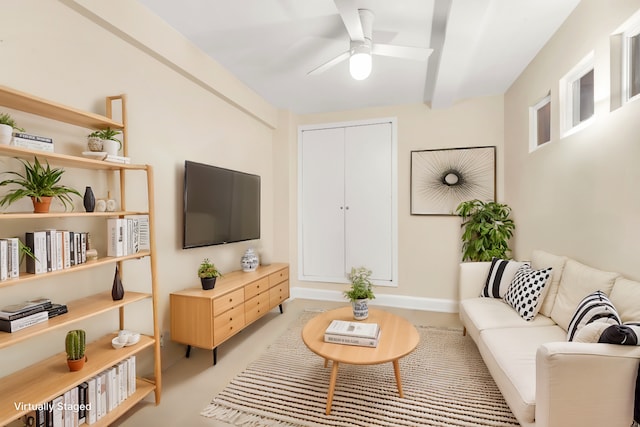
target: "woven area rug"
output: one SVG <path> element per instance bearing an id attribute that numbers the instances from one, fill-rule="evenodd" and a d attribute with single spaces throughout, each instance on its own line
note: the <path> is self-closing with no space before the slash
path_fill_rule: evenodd
<path id="1" fill-rule="evenodd" d="M 242 427 L 286 426 L 519 426 L 486 368 L 473 341 L 459 330 L 417 327 L 421 338 L 420 343 L 414 352 L 400 360 L 404 398 L 398 396 L 392 363 L 370 366 L 340 365 L 331 414 L 325 415 L 327 393 L 331 368 L 324 368 L 324 360 L 308 350 L 301 339 L 301 327 L 317 313 L 303 313 L 299 319 L 254 362 L 231 382 L 203 411 L 201 415 Z"/>

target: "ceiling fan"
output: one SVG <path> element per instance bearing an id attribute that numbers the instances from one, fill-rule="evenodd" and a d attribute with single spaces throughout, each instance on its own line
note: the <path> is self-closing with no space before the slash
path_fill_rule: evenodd
<path id="1" fill-rule="evenodd" d="M 350 38 L 350 46 L 348 50 L 310 71 L 306 75 L 317 75 L 349 58 L 351 76 L 357 80 L 364 80 L 370 75 L 372 67 L 372 55 L 376 55 L 423 61 L 428 59 L 433 49 L 375 43 L 372 42 L 373 23 L 375 15 L 370 9 L 356 9 L 351 1 L 335 0 L 336 5 Z"/>

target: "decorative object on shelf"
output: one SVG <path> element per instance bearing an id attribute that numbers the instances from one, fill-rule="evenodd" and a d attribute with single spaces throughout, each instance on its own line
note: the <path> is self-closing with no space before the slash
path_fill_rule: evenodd
<path id="1" fill-rule="evenodd" d="M 111 199 L 108 199 L 106 202 L 106 211 L 109 212 L 115 212 L 117 208 L 117 204 L 115 200 Z"/>
<path id="2" fill-rule="evenodd" d="M 34 209 L 36 209 L 36 202 L 41 202 L 47 197 L 51 197 L 59 199 L 63 204 L 66 210 L 69 205 L 73 209 L 73 205 L 71 197 L 72 194 L 82 197 L 82 195 L 75 189 L 58 184 L 64 172 L 64 169 L 54 168 L 53 170 L 49 165 L 47 160 L 45 168 L 35 156 L 33 164 L 21 159 L 17 159 L 23 163 L 25 170 L 24 174 L 14 171 L 4 172 L 16 176 L 19 178 L 5 180 L 0 182 L 0 186 L 12 184 L 20 186 L 21 188 L 12 189 L 0 199 L 0 206 L 9 205 L 18 200 L 24 197 L 31 197 L 34 202 Z M 35 210 L 36 213 L 48 212 L 48 206 L 46 211 Z"/>
<path id="3" fill-rule="evenodd" d="M 126 346 L 130 346 L 138 343 L 140 339 L 140 333 L 130 331 L 126 330 L 120 330 L 117 336 L 112 339 L 112 344 L 113 348 L 118 349 Z"/>
<path id="4" fill-rule="evenodd" d="M 459 148 L 411 151 L 411 215 L 456 215 L 454 211 L 461 202 L 472 199 L 487 200 L 495 200 L 495 181 L 496 147 L 492 146 L 481 147 Z"/>
<path id="5" fill-rule="evenodd" d="M 122 282 L 120 276 L 118 266 L 116 265 L 111 294 L 114 301 L 123 299 L 125 293 Z"/>
<path id="6" fill-rule="evenodd" d="M 117 153 L 122 147 L 121 141 L 116 138 L 114 138 L 122 132 L 112 129 L 108 127 L 105 129 L 95 131 L 88 135 L 88 150 L 96 152 L 105 152 L 106 154 L 117 155 Z"/>
<path id="7" fill-rule="evenodd" d="M 105 199 L 99 199 L 96 201 L 95 210 L 97 212 L 105 212 L 107 203 Z"/>
<path id="8" fill-rule="evenodd" d="M 512 209 L 505 204 L 494 202 L 485 202 L 478 200 L 469 200 L 459 204 L 456 213 L 463 218 L 461 226 L 464 230 L 461 238 L 463 243 L 463 261 L 491 261 L 493 257 L 504 259 L 510 259 L 509 253 L 508 240 L 512 237 L 515 226 L 513 220 L 509 218 Z"/>
<path id="9" fill-rule="evenodd" d="M 205 258 L 200 265 L 198 271 L 198 276 L 200 277 L 201 283 L 203 290 L 209 290 L 214 288 L 217 277 L 222 276 L 213 263 L 211 263 L 209 259 Z"/>
<path id="10" fill-rule="evenodd" d="M 351 283 L 350 289 L 344 291 L 344 296 L 351 301 L 353 308 L 354 320 L 364 320 L 368 318 L 368 301 L 376 298 L 375 297 L 370 279 L 372 271 L 364 267 L 356 268 L 352 267 L 351 271 L 347 276 Z"/>
<path id="11" fill-rule="evenodd" d="M 256 270 L 259 264 L 259 259 L 253 248 L 248 248 L 245 252 L 241 259 L 241 264 L 243 272 L 251 272 Z"/>
<path id="12" fill-rule="evenodd" d="M 85 191 L 83 198 L 83 204 L 86 211 L 87 212 L 93 212 L 95 208 L 96 204 L 96 200 L 93 192 L 90 186 L 86 186 Z"/>
<path id="13" fill-rule="evenodd" d="M 78 371 L 82 369 L 87 359 L 85 354 L 86 334 L 84 330 L 79 329 L 77 330 L 72 330 L 67 333 L 65 340 L 65 346 L 67 357 L 67 363 L 70 371 Z"/>
<path id="14" fill-rule="evenodd" d="M 13 131 L 15 130 L 21 132 L 26 131 L 22 128 L 18 127 L 13 118 L 7 113 L 2 113 L 0 116 L 0 144 L 10 145 L 12 139 Z"/>

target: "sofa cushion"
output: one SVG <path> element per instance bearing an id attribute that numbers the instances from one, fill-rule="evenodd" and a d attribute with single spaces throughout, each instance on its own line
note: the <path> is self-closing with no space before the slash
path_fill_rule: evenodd
<path id="1" fill-rule="evenodd" d="M 598 340 L 599 343 L 605 343 L 625 345 L 640 345 L 640 323 L 629 323 L 622 325 L 612 325 L 605 329 Z"/>
<path id="2" fill-rule="evenodd" d="M 551 318 L 564 329 L 568 330 L 569 324 L 578 305 L 586 296 L 598 290 L 608 295 L 612 289 L 615 279 L 619 276 L 618 273 L 608 272 L 602 271 L 585 265 L 569 258 L 565 265 L 555 302 L 551 314 Z"/>
<path id="3" fill-rule="evenodd" d="M 575 335 L 580 328 L 591 323 L 596 322 L 608 323 L 611 325 L 619 325 L 621 322 L 618 314 L 615 308 L 608 298 L 602 291 L 596 291 L 584 298 L 579 304 L 569 324 L 567 335 L 567 341 L 573 341 Z"/>
<path id="4" fill-rule="evenodd" d="M 533 423 L 535 416 L 536 394 L 536 353 L 539 346 L 552 341 L 561 341 L 565 339 L 565 331 L 556 325 L 528 328 L 502 328 L 485 330 L 481 332 L 481 343 L 478 347 L 491 374 L 514 414 L 522 422 Z"/>
<path id="5" fill-rule="evenodd" d="M 521 262 L 505 260 L 494 257 L 492 260 L 488 275 L 484 286 L 480 296 L 484 297 L 503 298 L 517 271 L 522 265 L 530 265 L 526 262 Z"/>
<path id="6" fill-rule="evenodd" d="M 540 250 L 533 250 L 531 258 L 531 264 L 532 268 L 537 270 L 549 267 L 553 268 L 553 273 L 551 277 L 550 282 L 547 286 L 548 289 L 541 306 L 540 313 L 546 316 L 550 317 L 551 313 L 558 291 L 559 285 L 563 272 L 565 264 L 568 258 L 565 256 L 559 256 Z"/>
<path id="7" fill-rule="evenodd" d="M 586 325 L 579 329 L 575 335 L 573 340 L 574 342 L 591 343 L 597 343 L 605 329 L 609 328 L 611 324 L 604 322 L 600 322 L 596 321 Z"/>
<path id="8" fill-rule="evenodd" d="M 640 321 L 640 292 L 640 282 L 634 281 L 621 277 L 617 278 L 609 295 L 609 298 L 618 311 L 622 322 L 636 322 Z"/>
<path id="9" fill-rule="evenodd" d="M 513 307 L 524 320 L 529 321 L 533 319 L 538 313 L 543 299 L 546 293 L 548 281 L 552 273 L 552 268 L 548 268 L 540 270 L 532 270 L 530 266 L 527 264 L 520 267 L 516 273 L 513 280 L 506 293 L 504 299 L 506 303 Z"/>
<path id="10" fill-rule="evenodd" d="M 539 315 L 530 321 L 526 321 L 517 314 L 512 307 L 506 304 L 503 300 L 499 299 L 477 297 L 461 301 L 459 309 L 461 321 L 471 336 L 476 340 L 482 330 L 497 328 L 525 327 L 532 327 L 554 325 L 555 323 L 548 317 Z"/>

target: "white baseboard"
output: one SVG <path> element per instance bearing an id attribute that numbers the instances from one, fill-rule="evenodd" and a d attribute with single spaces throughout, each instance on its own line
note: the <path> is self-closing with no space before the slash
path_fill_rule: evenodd
<path id="1" fill-rule="evenodd" d="M 458 302 L 453 300 L 438 299 L 386 294 L 380 294 L 370 303 L 373 307 L 377 305 L 409 309 L 439 312 L 458 313 Z M 304 299 L 342 302 L 346 301 L 341 291 L 338 291 L 309 288 L 293 287 L 290 290 L 292 300 L 297 298 Z"/>

